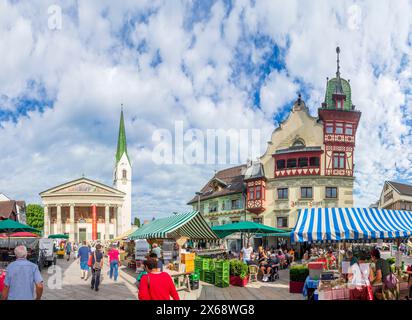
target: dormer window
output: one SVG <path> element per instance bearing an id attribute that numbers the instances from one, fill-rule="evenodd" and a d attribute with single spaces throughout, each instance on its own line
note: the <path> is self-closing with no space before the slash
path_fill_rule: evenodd
<path id="1" fill-rule="evenodd" d="M 343 109 L 344 100 L 342 99 L 336 99 L 336 109 Z"/>

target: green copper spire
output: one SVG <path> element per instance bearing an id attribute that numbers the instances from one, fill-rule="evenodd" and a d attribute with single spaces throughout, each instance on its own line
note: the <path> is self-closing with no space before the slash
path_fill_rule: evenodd
<path id="1" fill-rule="evenodd" d="M 125 153 L 130 163 L 130 160 L 128 156 L 127 149 L 126 137 L 123 112 L 123 107 L 122 105 L 121 114 L 119 128 L 116 157 L 116 162 L 117 164 L 120 160 L 123 154 Z"/>

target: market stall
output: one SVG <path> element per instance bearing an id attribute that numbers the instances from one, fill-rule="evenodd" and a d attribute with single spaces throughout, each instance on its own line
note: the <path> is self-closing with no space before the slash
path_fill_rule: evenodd
<path id="1" fill-rule="evenodd" d="M 308 275 L 303 285 L 307 290 L 309 286 L 317 286 L 317 294 L 312 295 L 322 299 L 340 299 L 371 298 L 369 279 L 369 274 L 374 271 L 374 264 L 366 257 L 359 262 L 360 273 L 358 282 L 351 284 L 348 280 L 348 274 L 355 274 L 348 262 L 342 260 L 342 250 L 354 243 L 362 243 L 375 242 L 381 239 L 388 241 L 398 240 L 398 246 L 400 241 L 405 241 L 412 235 L 412 212 L 366 208 L 309 208 L 300 210 L 297 223 L 291 234 L 291 241 L 297 243 L 322 244 L 336 247 L 338 243 L 337 253 L 338 257 L 337 269 L 332 269 L 327 273 L 323 272 L 328 269 L 326 254 L 322 254 L 315 262 L 322 262 L 323 267 L 317 277 Z M 408 287 L 406 270 L 401 266 L 401 261 L 397 261 L 395 272 L 402 290 Z M 310 272 L 310 261 L 306 261 Z"/>
<path id="2" fill-rule="evenodd" d="M 241 233 L 244 237 L 247 244 L 253 236 L 269 234 L 274 234 L 274 233 L 287 235 L 288 232 L 284 230 L 272 227 L 254 222 L 250 221 L 243 221 L 239 222 L 217 226 L 213 226 L 211 229 L 220 237 L 218 238 L 224 238 L 231 235 L 235 233 Z"/>
<path id="3" fill-rule="evenodd" d="M 219 240 L 218 236 L 212 231 L 200 213 L 196 211 L 192 211 L 190 212 L 181 214 L 177 214 L 166 218 L 157 219 L 149 223 L 144 225 L 129 236 L 128 239 L 133 240 L 142 239 L 146 239 L 151 245 L 155 242 L 164 246 L 166 242 L 173 244 L 164 248 L 168 249 L 163 251 L 163 256 L 168 258 L 165 260 L 172 260 L 174 255 L 173 252 L 173 247 L 178 245 L 178 253 L 176 258 L 177 268 L 180 272 L 185 271 L 190 263 L 187 263 L 188 259 L 181 254 L 187 254 L 183 248 L 188 240 L 204 240 L 214 242 Z M 194 268 L 194 258 L 189 260 L 193 262 L 193 270 Z M 171 266 L 175 265 L 172 261 Z M 180 260 L 185 260 L 184 263 Z"/>
<path id="4" fill-rule="evenodd" d="M 56 242 L 56 247 L 57 251 L 56 252 L 57 258 L 61 259 L 64 258 L 65 254 L 65 247 L 66 243 L 69 238 L 69 235 L 65 234 L 53 234 L 48 236 L 49 239 L 55 239 L 57 243 Z"/>
<path id="5" fill-rule="evenodd" d="M 35 263 L 38 263 L 39 247 L 39 237 L 32 232 L 40 233 L 40 231 L 27 225 L 8 219 L 0 220 L 0 234 L 2 235 L 0 238 L 0 294 L 4 285 L 4 281 L 6 273 L 6 269 L 7 265 L 15 260 L 14 248 L 20 245 L 26 245 L 28 252 L 27 259 Z"/>

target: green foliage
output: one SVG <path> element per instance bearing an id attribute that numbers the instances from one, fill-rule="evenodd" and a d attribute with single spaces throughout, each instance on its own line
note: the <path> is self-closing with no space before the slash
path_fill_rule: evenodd
<path id="1" fill-rule="evenodd" d="M 248 275 L 248 265 L 245 263 L 239 260 L 235 259 L 231 259 L 230 262 L 230 275 L 234 276 L 238 276 L 242 279 L 246 278 Z"/>
<path id="2" fill-rule="evenodd" d="M 386 259 L 386 260 L 389 264 L 390 265 L 396 264 L 395 263 L 395 258 L 391 257 L 389 258 Z"/>
<path id="3" fill-rule="evenodd" d="M 30 226 L 37 229 L 42 230 L 44 225 L 44 210 L 42 206 L 37 204 L 28 204 L 26 210 L 26 224 Z"/>
<path id="4" fill-rule="evenodd" d="M 295 265 L 290 267 L 290 281 L 300 282 L 304 282 L 309 274 L 309 268 L 308 270 L 307 266 L 299 265 Z"/>
<path id="5" fill-rule="evenodd" d="M 136 217 L 134 219 L 134 225 L 138 227 L 139 229 L 141 225 L 140 219 Z"/>

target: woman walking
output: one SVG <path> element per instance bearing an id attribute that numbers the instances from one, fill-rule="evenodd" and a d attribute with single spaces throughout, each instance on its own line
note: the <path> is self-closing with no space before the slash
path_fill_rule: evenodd
<path id="1" fill-rule="evenodd" d="M 113 277 L 114 277 L 114 281 L 117 281 L 118 273 L 118 269 L 120 264 L 119 261 L 119 252 L 115 246 L 113 244 L 110 249 L 108 253 L 109 259 L 110 268 L 110 272 L 109 276 L 111 280 L 112 278 Z"/>
<path id="2" fill-rule="evenodd" d="M 71 242 L 67 242 L 66 247 L 67 262 L 68 260 L 69 262 L 71 255 L 72 247 Z"/>
<path id="3" fill-rule="evenodd" d="M 99 286 L 101 277 L 101 271 L 103 267 L 103 259 L 102 246 L 99 244 L 97 244 L 93 253 L 91 253 L 92 257 L 91 266 L 92 272 L 91 289 L 97 291 L 99 290 Z"/>
<path id="4" fill-rule="evenodd" d="M 170 300 L 170 296 L 175 300 L 180 300 L 179 296 L 176 290 L 175 286 L 171 277 L 168 273 L 160 271 L 157 259 L 153 258 L 149 258 L 144 262 L 146 270 L 149 273 L 142 276 L 139 285 L 139 290 L 138 294 L 139 300 Z"/>

